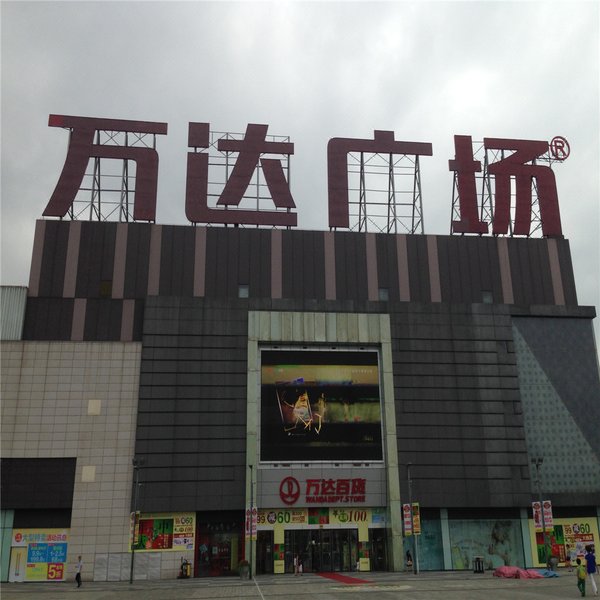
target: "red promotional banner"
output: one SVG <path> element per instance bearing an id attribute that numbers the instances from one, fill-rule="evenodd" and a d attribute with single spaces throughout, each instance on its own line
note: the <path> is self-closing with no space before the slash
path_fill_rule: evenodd
<path id="1" fill-rule="evenodd" d="M 413 532 L 412 513 L 410 504 L 406 503 L 407 504 L 403 504 L 403 514 L 404 528 L 405 536 L 411 536 Z"/>

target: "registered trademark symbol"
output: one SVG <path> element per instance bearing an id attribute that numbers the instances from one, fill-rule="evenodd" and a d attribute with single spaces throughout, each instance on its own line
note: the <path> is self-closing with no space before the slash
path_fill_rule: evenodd
<path id="1" fill-rule="evenodd" d="M 564 137 L 560 136 L 555 136 L 551 141 L 549 145 L 552 156 L 557 160 L 561 161 L 565 160 L 569 157 L 570 153 L 570 146 L 568 142 Z"/>

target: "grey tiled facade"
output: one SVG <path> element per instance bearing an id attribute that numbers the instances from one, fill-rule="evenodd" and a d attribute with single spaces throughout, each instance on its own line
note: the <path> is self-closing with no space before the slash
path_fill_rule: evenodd
<path id="1" fill-rule="evenodd" d="M 55 457 L 77 459 L 70 507 L 77 540 L 101 580 L 125 578 L 128 558 L 124 531 L 132 504 L 132 457 L 144 458 L 138 508 L 145 513 L 244 511 L 249 501 L 248 467 L 257 457 L 248 455 L 257 433 L 247 410 L 259 404 L 254 379 L 261 346 L 368 348 L 388 357 L 380 362 L 385 419 L 384 462 L 372 474 L 375 504 L 407 502 L 407 464 L 412 463 L 412 492 L 439 537 L 448 536 L 450 519 L 511 519 L 519 530 L 536 492 L 530 459 L 543 455 L 545 492 L 560 516 L 600 515 L 600 383 L 592 323 L 596 309 L 578 305 L 568 241 L 561 239 L 529 239 L 371 234 L 114 223 L 38 221 L 21 341 L 3 341 L 3 459 Z M 172 576 L 178 565 L 173 555 L 159 559 L 150 554 L 140 560 L 149 573 Z M 254 481 L 270 484 L 261 497 L 277 498 L 277 473 L 265 471 Z M 347 466 L 339 473 L 360 473 L 370 465 Z M 99 529 L 102 517 L 115 520 L 106 534 Z M 13 493 L 6 509 L 19 510 L 19 496 Z M 317 466 L 324 479 L 331 466 Z M 453 564 L 449 556 L 439 557 L 438 563 Z"/>

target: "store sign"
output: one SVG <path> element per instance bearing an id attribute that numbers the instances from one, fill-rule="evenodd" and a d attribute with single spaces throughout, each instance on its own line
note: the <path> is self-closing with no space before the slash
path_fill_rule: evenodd
<path id="1" fill-rule="evenodd" d="M 546 531 L 552 531 L 553 527 L 553 518 L 551 501 L 547 500 L 543 500 L 541 505 L 539 501 L 532 502 L 532 509 L 535 528 L 536 532 L 542 532 L 544 523 Z M 542 512 L 541 508 L 543 505 L 543 521 L 542 518 Z"/>
<path id="2" fill-rule="evenodd" d="M 412 505 L 412 513 L 413 531 L 414 535 L 420 535 L 421 533 L 420 507 L 419 503 L 415 502 Z"/>
<path id="3" fill-rule="evenodd" d="M 195 537 L 195 513 L 188 513 L 166 514 L 160 513 L 140 515 L 138 521 L 135 551 L 174 551 L 193 550 Z"/>
<path id="4" fill-rule="evenodd" d="M 194 150 L 188 153 L 185 207 L 186 217 L 193 223 L 243 224 L 292 227 L 297 225 L 296 207 L 282 163 L 281 155 L 288 157 L 294 153 L 294 143 L 266 140 L 268 125 L 248 124 L 243 140 L 220 138 L 215 146 L 220 153 L 237 153 L 237 160 L 233 165 L 227 164 L 227 180 L 214 208 L 209 207 L 207 201 L 212 182 L 209 178 L 209 154 L 203 151 L 211 146 L 209 124 L 189 122 L 188 146 Z M 71 208 L 85 176 L 90 158 L 118 159 L 136 162 L 136 180 L 133 215 L 133 221 L 155 221 L 159 156 L 153 145 L 117 145 L 99 143 L 99 131 L 122 132 L 142 139 L 146 136 L 167 135 L 168 123 L 81 117 L 51 114 L 48 126 L 67 128 L 71 133 L 67 155 L 59 181 L 42 215 L 63 218 Z M 549 236 L 562 235 L 555 177 L 551 167 L 539 164 L 539 159 L 550 157 L 556 161 L 566 160 L 570 151 L 567 141 L 560 136 L 551 141 L 484 138 L 484 149 L 500 151 L 502 158 L 486 167 L 495 184 L 495 205 L 492 234 L 508 233 L 513 208 L 515 213 L 514 235 L 529 235 L 532 215 L 532 187 L 537 190 L 543 235 Z M 348 153 L 365 153 L 417 157 L 433 155 L 432 143 L 396 141 L 394 132 L 375 130 L 373 139 L 333 138 L 328 141 L 327 151 L 329 228 L 349 228 Z M 455 136 L 455 158 L 449 161 L 449 169 L 455 172 L 459 198 L 460 219 L 452 222 L 452 232 L 480 234 L 488 233 L 488 224 L 479 218 L 475 174 L 481 171 L 481 162 L 473 160 L 471 136 Z M 275 210 L 255 210 L 239 209 L 255 170 L 260 167 Z M 511 206 L 513 182 L 515 207 Z"/>
<path id="5" fill-rule="evenodd" d="M 251 509 L 246 509 L 245 524 L 245 537 L 252 540 L 256 540 L 257 522 L 258 515 L 256 506 Z"/>
<path id="6" fill-rule="evenodd" d="M 546 562 L 546 545 L 548 545 L 552 555 L 559 558 L 560 563 L 564 563 L 568 556 L 574 563 L 574 558 L 581 558 L 584 563 L 583 557 L 586 553 L 586 546 L 591 545 L 598 547 L 599 539 L 598 522 L 596 516 L 591 515 L 587 517 L 571 518 L 552 518 L 553 527 L 549 529 L 545 539 L 540 527 L 538 531 L 535 520 L 529 520 L 529 528 L 533 562 L 535 566 L 544 566 Z"/>
<path id="7" fill-rule="evenodd" d="M 300 483 L 295 477 L 287 477 L 281 481 L 279 489 L 280 497 L 284 504 L 291 505 L 295 504 L 303 493 L 306 504 L 363 503 L 366 498 L 366 479 L 361 478 L 317 479 L 307 479 Z"/>
<path id="8" fill-rule="evenodd" d="M 67 530 L 51 529 L 14 529 L 11 546 L 15 548 L 25 548 L 25 560 L 19 565 L 13 565 L 11 568 L 20 570 L 15 580 L 34 581 L 60 581 L 65 580 L 69 534 Z M 21 562 L 19 552 L 15 557 L 14 562 Z"/>
<path id="9" fill-rule="evenodd" d="M 412 513 L 411 506 L 408 502 L 403 505 L 403 512 L 404 534 L 406 537 L 411 536 L 413 532 Z"/>
<path id="10" fill-rule="evenodd" d="M 355 527 L 362 523 L 366 523 L 370 527 L 386 527 L 386 508 L 368 508 L 310 507 L 312 508 L 268 509 L 259 509 L 257 516 L 257 526 L 259 530 L 271 530 L 278 527 L 291 528 L 321 528 L 325 526 L 332 528 L 342 528 Z"/>

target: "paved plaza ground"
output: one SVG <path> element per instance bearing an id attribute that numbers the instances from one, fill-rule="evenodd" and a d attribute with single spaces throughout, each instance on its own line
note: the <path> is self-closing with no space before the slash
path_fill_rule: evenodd
<path id="1" fill-rule="evenodd" d="M 226 598 L 230 600 L 246 599 L 261 600 L 435 600 L 539 600 L 580 598 L 574 574 L 561 571 L 559 578 L 532 580 L 514 580 L 494 578 L 491 573 L 479 574 L 460 572 L 430 572 L 417 575 L 401 573 L 363 573 L 361 578 L 369 582 L 364 584 L 342 583 L 311 574 L 298 577 L 292 575 L 258 576 L 255 580 L 244 581 L 234 578 L 218 578 L 144 582 L 136 581 L 132 584 L 125 582 L 85 582 L 79 590 L 73 582 L 51 584 L 41 583 L 25 583 L 1 584 L 1 600 L 23 600 L 31 598 L 39 598 L 45 600 L 76 600 L 125 600 L 129 599 L 158 600 L 192 599 L 207 600 Z M 594 597 L 588 589 L 588 597 Z"/>

